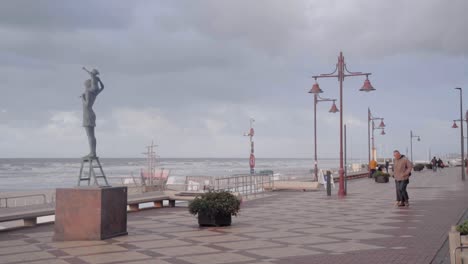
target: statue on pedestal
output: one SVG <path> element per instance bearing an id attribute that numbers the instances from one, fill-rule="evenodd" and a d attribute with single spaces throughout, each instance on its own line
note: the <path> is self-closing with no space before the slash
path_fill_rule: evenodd
<path id="1" fill-rule="evenodd" d="M 96 68 L 90 71 L 83 67 L 83 68 L 91 77 L 91 79 L 87 79 L 84 84 L 85 86 L 85 91 L 81 96 L 83 107 L 83 126 L 87 134 L 90 151 L 90 153 L 82 158 L 79 176 L 78 179 L 78 186 L 80 186 L 82 181 L 87 182 L 89 186 L 92 180 L 95 185 L 100 185 L 97 179 L 101 178 L 105 181 L 105 186 L 109 186 L 108 182 L 99 160 L 96 154 L 96 139 L 95 134 L 96 116 L 92 108 L 97 97 L 104 89 L 104 85 L 99 77 L 99 72 Z M 89 165 L 87 171 L 84 171 L 85 164 Z M 95 172 L 94 168 L 99 168 L 98 173 Z M 92 165 L 94 161 L 96 165 Z"/>

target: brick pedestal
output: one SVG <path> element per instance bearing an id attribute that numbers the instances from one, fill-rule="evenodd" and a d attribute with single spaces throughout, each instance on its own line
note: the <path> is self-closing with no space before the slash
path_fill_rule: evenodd
<path id="1" fill-rule="evenodd" d="M 101 240 L 123 235 L 127 235 L 127 187 L 98 187 L 90 186 L 88 187 L 62 188 L 56 189 L 56 203 L 55 228 L 54 241 L 60 241 L 87 240 Z"/>

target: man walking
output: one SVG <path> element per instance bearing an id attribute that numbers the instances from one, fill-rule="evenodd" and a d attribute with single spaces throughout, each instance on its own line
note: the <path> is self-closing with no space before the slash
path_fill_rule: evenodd
<path id="1" fill-rule="evenodd" d="M 406 189 L 409 182 L 409 177 L 411 173 L 413 167 L 411 162 L 403 155 L 401 155 L 399 151 L 395 150 L 393 153 L 395 159 L 393 169 L 394 167 L 394 173 L 393 177 L 395 178 L 396 183 L 397 201 L 397 205 L 401 207 L 402 206 L 409 206 L 409 197 Z"/>

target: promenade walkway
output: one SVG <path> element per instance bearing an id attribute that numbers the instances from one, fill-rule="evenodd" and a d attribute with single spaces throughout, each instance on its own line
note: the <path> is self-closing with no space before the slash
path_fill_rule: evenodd
<path id="1" fill-rule="evenodd" d="M 0 232 L 0 264 L 9 263 L 52 264 L 117 263 L 140 264 L 144 263 L 177 264 L 243 263 L 247 264 L 300 263 L 374 263 L 430 263 L 444 242 L 450 226 L 456 223 L 468 208 L 468 183 L 460 182 L 460 168 L 451 168 L 435 173 L 431 171 L 414 172 L 410 180 L 409 189 L 411 207 L 398 209 L 393 206 L 395 197 L 394 183 L 378 184 L 368 178 L 348 181 L 348 196 L 343 199 L 336 197 L 337 189 L 333 190 L 334 197 L 327 197 L 325 191 L 313 192 L 275 192 L 270 195 L 244 203 L 240 215 L 233 218 L 233 226 L 223 228 L 198 228 L 196 218 L 190 215 L 184 207 L 147 210 L 129 214 L 128 225 L 129 235 L 101 241 L 52 242 L 53 225 L 44 225 L 32 228 Z"/>

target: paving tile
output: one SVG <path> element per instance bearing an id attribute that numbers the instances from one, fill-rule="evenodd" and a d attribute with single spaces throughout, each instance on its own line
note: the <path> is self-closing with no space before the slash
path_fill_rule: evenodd
<path id="1" fill-rule="evenodd" d="M 10 247 L 6 247 L 0 248 L 0 256 L 2 255 L 20 253 L 25 252 L 29 252 L 40 251 L 42 250 L 38 247 L 34 245 L 22 245 L 20 246 Z"/>
<path id="2" fill-rule="evenodd" d="M 273 229 L 269 229 L 260 227 L 238 227 L 233 226 L 223 229 L 224 232 L 229 232 L 233 233 L 246 234 L 256 232 L 263 232 L 270 231 Z"/>
<path id="3" fill-rule="evenodd" d="M 130 244 L 138 248 L 145 249 L 161 248 L 168 247 L 188 246 L 191 245 L 190 243 L 183 241 L 175 239 L 166 239 L 162 240 L 148 241 L 143 241 L 133 242 Z"/>
<path id="4" fill-rule="evenodd" d="M 123 251 L 127 251 L 127 249 L 119 246 L 113 245 L 96 245 L 98 246 L 77 247 L 73 248 L 69 248 L 63 249 L 63 251 L 70 255 L 75 256 L 87 255 L 101 253 L 105 253 Z"/>
<path id="5" fill-rule="evenodd" d="M 206 230 L 205 230 L 199 229 L 201 230 L 185 232 L 180 232 L 172 233 L 172 235 L 183 238 L 194 237 L 208 236 L 219 235 L 219 233 L 217 232 Z"/>
<path id="6" fill-rule="evenodd" d="M 305 233 L 312 234 L 328 234 L 339 233 L 343 233 L 350 232 L 348 233 L 354 232 L 351 230 L 342 228 L 330 227 L 319 227 L 321 228 L 316 228 L 304 229 L 300 231 Z"/>
<path id="7" fill-rule="evenodd" d="M 48 260 L 44 260 L 29 262 L 24 262 L 22 263 L 29 264 L 68 264 L 70 263 L 62 259 L 46 259 Z"/>
<path id="8" fill-rule="evenodd" d="M 7 241 L 0 241 L 0 250 L 1 248 L 10 247 L 14 247 L 23 245 L 27 245 L 28 243 L 23 240 L 11 240 Z"/>
<path id="9" fill-rule="evenodd" d="M 117 241 L 124 242 L 146 241 L 159 240 L 164 239 L 168 239 L 165 237 L 160 235 L 154 234 L 149 234 L 145 235 L 132 235 L 122 236 L 114 238 L 113 239 Z"/>
<path id="10" fill-rule="evenodd" d="M 394 237 L 390 235 L 379 234 L 364 232 L 356 232 L 354 233 L 332 234 L 328 234 L 329 237 L 339 238 L 344 239 L 342 238 L 348 239 L 359 240 L 372 239 L 385 238 Z"/>
<path id="11" fill-rule="evenodd" d="M 174 235 L 179 232 L 191 232 L 198 231 L 199 229 L 198 225 L 195 225 L 191 226 L 179 226 L 171 228 L 157 229 L 153 230 L 153 232 L 164 234 L 169 234 Z"/>
<path id="12" fill-rule="evenodd" d="M 132 225 L 132 227 L 135 227 L 139 229 L 157 229 L 172 228 L 176 228 L 179 226 L 177 225 L 165 223 L 151 222 L 153 223 L 135 225 Z"/>
<path id="13" fill-rule="evenodd" d="M 272 247 L 276 247 L 281 246 L 280 244 L 267 241 L 255 240 L 249 240 L 245 241 L 230 242 L 222 243 L 217 243 L 216 246 L 223 247 L 228 249 L 237 250 L 243 250 L 259 248 Z"/>
<path id="14" fill-rule="evenodd" d="M 265 257 L 272 258 L 284 258 L 294 256 L 305 256 L 319 254 L 321 253 L 318 251 L 300 248 L 292 247 L 282 247 L 280 248 L 270 248 L 260 249 L 250 250 L 248 251 L 249 253 Z"/>
<path id="15" fill-rule="evenodd" d="M 46 244 L 51 247 L 60 249 L 78 247 L 85 247 L 90 246 L 107 244 L 106 242 L 102 241 L 65 241 L 61 242 L 57 242 L 51 243 Z"/>
<path id="16" fill-rule="evenodd" d="M 187 257 L 181 257 L 179 258 L 187 262 L 197 264 L 213 264 L 232 263 L 236 263 L 249 261 L 254 260 L 253 258 L 234 253 L 221 253 L 217 254 L 199 255 Z"/>
<path id="17" fill-rule="evenodd" d="M 378 249 L 382 248 L 382 247 L 371 245 L 355 242 L 345 242 L 341 243 L 334 243 L 322 244 L 318 244 L 311 246 L 314 248 L 340 253 L 354 251 L 365 250 Z"/>
<path id="18" fill-rule="evenodd" d="M 210 253 L 219 252 L 219 250 L 204 246 L 193 246 L 193 245 L 189 247 L 170 247 L 155 249 L 151 251 L 168 256 L 175 256 L 190 255 L 195 254 Z"/>
<path id="19" fill-rule="evenodd" d="M 288 237 L 299 236 L 302 234 L 291 232 L 282 231 L 279 231 L 275 232 L 267 232 L 253 233 L 245 234 L 251 237 L 262 238 L 269 238 Z"/>
<path id="20" fill-rule="evenodd" d="M 116 253 L 102 254 L 86 256 L 81 257 L 79 258 L 91 264 L 96 264 L 111 263 L 117 261 L 125 263 L 127 261 L 133 261 L 146 259 L 150 259 L 150 257 L 146 255 L 137 252 L 133 252 L 129 251 L 131 252 L 122 252 Z"/>
<path id="21" fill-rule="evenodd" d="M 31 238 L 47 237 L 51 237 L 55 234 L 52 232 L 37 232 L 33 233 L 26 233 L 25 235 Z"/>
<path id="22" fill-rule="evenodd" d="M 146 224 L 153 224 L 158 222 L 151 220 L 131 220 L 126 223 L 130 226 L 138 226 Z"/>
<path id="23" fill-rule="evenodd" d="M 153 258 L 153 259 L 144 260 L 136 261 L 126 262 L 126 264 L 172 264 L 162 259 Z"/>
<path id="24" fill-rule="evenodd" d="M 11 262 L 21 263 L 25 263 L 27 262 L 40 260 L 47 259 L 51 259 L 55 258 L 55 256 L 46 252 L 27 252 L 27 253 L 4 255 L 0 257 L 0 264 L 13 263 Z"/>
<path id="25" fill-rule="evenodd" d="M 276 241 L 284 243 L 301 245 L 312 244 L 329 243 L 336 242 L 340 242 L 340 240 L 328 238 L 323 237 L 306 235 L 306 236 L 291 237 L 285 238 L 276 238 L 272 240 L 276 242 Z"/>
<path id="26" fill-rule="evenodd" d="M 246 238 L 238 236 L 228 234 L 226 235 L 207 236 L 201 237 L 192 237 L 189 239 L 201 242 L 210 243 L 228 242 L 231 241 L 247 240 L 250 238 Z"/>

